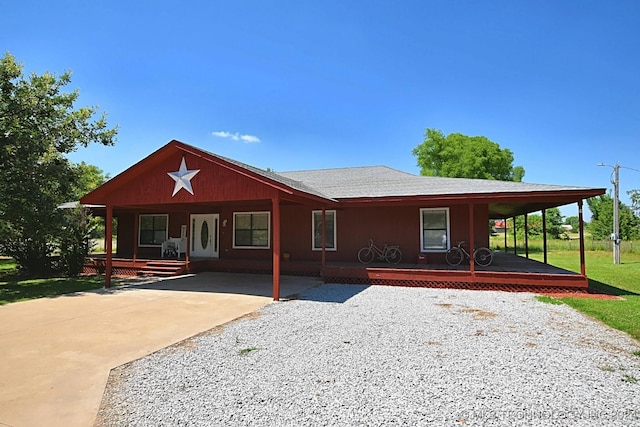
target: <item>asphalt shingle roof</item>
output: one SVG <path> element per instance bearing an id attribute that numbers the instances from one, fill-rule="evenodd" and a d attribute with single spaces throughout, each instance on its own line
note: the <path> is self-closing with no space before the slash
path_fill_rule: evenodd
<path id="1" fill-rule="evenodd" d="M 582 187 L 552 185 L 490 180 L 420 176 L 401 171 L 384 166 L 372 166 L 370 167 L 360 167 L 281 172 L 276 174 L 288 179 L 299 182 L 307 187 L 313 188 L 318 192 L 334 199 L 415 196 L 458 195 L 467 194 L 510 193 L 586 190 Z"/>
<path id="2" fill-rule="evenodd" d="M 310 186 L 304 182 L 288 177 L 286 175 L 273 172 L 258 168 L 238 161 L 233 159 L 202 150 L 203 151 L 213 156 L 223 160 L 229 163 L 249 171 L 255 174 L 287 186 L 291 188 L 308 194 L 317 196 L 322 198 L 331 199 L 331 197 L 323 193 L 316 188 Z"/>

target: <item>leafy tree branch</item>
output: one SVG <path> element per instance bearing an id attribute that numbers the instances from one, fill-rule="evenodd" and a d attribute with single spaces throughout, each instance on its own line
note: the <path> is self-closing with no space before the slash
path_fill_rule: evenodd
<path id="1" fill-rule="evenodd" d="M 0 188 L 0 253 L 14 257 L 22 269 L 34 273 L 48 272 L 52 267 L 50 255 L 56 249 L 64 222 L 63 214 L 57 207 L 64 202 L 77 199 L 79 193 L 85 190 L 87 184 L 82 177 L 88 172 L 87 165 L 74 165 L 64 156 L 80 147 L 93 143 L 113 145 L 118 128 L 108 128 L 105 113 L 98 115 L 96 107 L 75 107 L 79 91 L 64 92 L 65 87 L 71 82 L 71 74 L 67 72 L 59 76 L 47 72 L 40 75 L 34 73 L 27 77 L 23 73 L 23 68 L 9 52 L 0 61 L 0 180 L 3 184 Z"/>

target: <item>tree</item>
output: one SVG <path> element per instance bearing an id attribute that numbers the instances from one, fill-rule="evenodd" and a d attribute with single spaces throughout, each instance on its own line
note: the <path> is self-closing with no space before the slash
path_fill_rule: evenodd
<path id="1" fill-rule="evenodd" d="M 595 240 L 608 240 L 613 231 L 613 199 L 609 194 L 598 196 L 587 199 L 587 203 L 592 214 L 591 220 L 588 226 L 588 230 Z M 640 238 L 640 219 L 635 215 L 630 207 L 620 202 L 619 205 L 619 220 L 620 238 L 623 240 L 635 240 Z"/>
<path id="2" fill-rule="evenodd" d="M 631 207 L 633 210 L 636 216 L 640 216 L 640 190 L 631 190 L 626 193 L 630 196 L 632 205 Z"/>
<path id="3" fill-rule="evenodd" d="M 56 242 L 60 256 L 56 266 L 56 270 L 64 272 L 68 275 L 75 276 L 82 272 L 85 258 L 92 248 L 94 244 L 92 242 L 93 232 L 100 222 L 99 219 L 90 215 L 88 210 L 79 205 L 71 209 L 66 209 L 62 212 L 60 232 L 56 236 Z"/>
<path id="4" fill-rule="evenodd" d="M 564 223 L 571 226 L 573 231 L 576 232 L 579 230 L 579 217 L 577 216 L 570 216 L 566 218 Z"/>
<path id="5" fill-rule="evenodd" d="M 564 231 L 562 227 L 562 216 L 560 210 L 557 208 L 548 208 L 545 215 L 547 236 L 556 239 L 560 238 Z M 541 214 L 529 214 L 527 217 L 527 229 L 529 237 L 543 235 L 542 216 Z M 524 215 L 516 217 L 516 236 L 520 239 L 524 239 Z M 512 220 L 508 220 L 508 227 L 513 227 Z"/>
<path id="6" fill-rule="evenodd" d="M 80 186 L 76 182 L 82 168 L 74 165 L 64 156 L 80 147 L 95 143 L 110 145 L 114 144 L 117 128 L 108 129 L 104 112 L 98 119 L 94 117 L 97 111 L 96 107 L 84 107 L 75 109 L 74 104 L 79 94 L 77 90 L 66 93 L 62 89 L 70 83 L 70 72 L 58 76 L 47 72 L 41 75 L 31 74 L 28 78 L 23 75 L 22 66 L 8 53 L 0 61 L 0 187 L 0 253 L 14 257 L 20 268 L 35 274 L 46 273 L 52 268 L 50 255 L 56 246 L 63 228 L 63 213 L 56 207 L 64 202 L 76 199 Z"/>
<path id="7" fill-rule="evenodd" d="M 70 200 L 78 200 L 83 196 L 101 185 L 109 179 L 109 175 L 96 166 L 87 164 L 83 161 L 72 166 L 74 177 L 74 183 L 72 187 L 72 196 Z"/>
<path id="8" fill-rule="evenodd" d="M 563 222 L 563 218 L 561 212 L 559 208 L 550 208 L 545 211 L 546 227 L 548 236 L 555 239 L 559 239 L 564 232 L 564 230 L 562 227 Z"/>
<path id="9" fill-rule="evenodd" d="M 446 136 L 441 131 L 434 129 L 426 129 L 424 141 L 413 150 L 413 155 L 417 157 L 418 166 L 420 166 L 422 175 L 465 178 L 473 178 L 510 181 L 521 181 L 526 171 L 522 166 L 513 166 L 513 153 L 508 149 L 502 149 L 499 144 L 491 141 L 483 136 L 470 137 L 459 133 L 450 134 Z"/>

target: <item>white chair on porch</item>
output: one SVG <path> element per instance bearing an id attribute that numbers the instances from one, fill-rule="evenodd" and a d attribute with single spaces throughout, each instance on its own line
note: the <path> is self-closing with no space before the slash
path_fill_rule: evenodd
<path id="1" fill-rule="evenodd" d="M 185 253 L 186 247 L 186 239 L 178 238 L 170 238 L 162 243 L 161 252 L 161 258 L 180 258 L 180 253 Z"/>

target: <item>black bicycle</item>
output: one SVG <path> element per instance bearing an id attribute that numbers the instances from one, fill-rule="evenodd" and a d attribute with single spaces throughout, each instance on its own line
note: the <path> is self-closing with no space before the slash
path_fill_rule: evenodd
<path id="1" fill-rule="evenodd" d="M 400 262 L 402 258 L 402 253 L 398 245 L 389 245 L 385 243 L 383 248 L 377 247 L 372 239 L 369 240 L 369 245 L 361 249 L 358 253 L 358 258 L 361 263 L 366 264 L 371 263 L 375 258 L 392 264 L 396 264 Z"/>
<path id="2" fill-rule="evenodd" d="M 448 264 L 452 266 L 458 266 L 465 259 L 470 259 L 472 255 L 464 248 L 465 241 L 459 241 L 457 245 L 448 250 L 445 257 Z M 493 251 L 485 247 L 481 247 L 473 251 L 473 258 L 476 264 L 480 266 L 489 266 L 493 260 Z"/>

